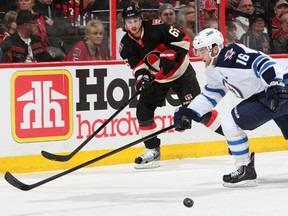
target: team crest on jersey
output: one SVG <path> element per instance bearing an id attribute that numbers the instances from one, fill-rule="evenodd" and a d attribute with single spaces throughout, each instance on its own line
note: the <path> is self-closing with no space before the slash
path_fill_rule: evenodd
<path id="1" fill-rule="evenodd" d="M 81 50 L 79 48 L 75 48 L 74 53 L 73 51 L 73 56 L 80 56 L 81 54 Z"/>
<path id="2" fill-rule="evenodd" d="M 163 21 L 159 19 L 153 19 L 152 21 L 152 25 L 158 25 L 163 24 Z"/>
<path id="3" fill-rule="evenodd" d="M 159 55 L 160 57 L 160 52 L 158 51 L 152 51 L 150 52 L 144 57 L 144 61 L 145 63 L 149 68 L 151 70 L 154 72 L 158 72 L 160 69 L 159 65 L 160 61 Z"/>
<path id="4" fill-rule="evenodd" d="M 224 61 L 226 61 L 227 59 L 231 60 L 233 56 L 236 52 L 233 51 L 233 48 L 232 48 L 226 52 L 224 58 L 225 56 Z"/>

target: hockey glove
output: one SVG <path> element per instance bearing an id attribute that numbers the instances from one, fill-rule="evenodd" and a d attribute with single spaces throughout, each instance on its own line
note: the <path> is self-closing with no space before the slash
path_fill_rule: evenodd
<path id="1" fill-rule="evenodd" d="M 136 91 L 139 92 L 140 90 L 140 94 L 144 96 L 148 95 L 149 94 L 153 91 L 152 82 L 151 84 L 152 79 L 148 76 L 150 75 L 142 75 L 138 76 L 134 86 Z"/>
<path id="2" fill-rule="evenodd" d="M 288 101 L 288 88 L 282 80 L 274 80 L 276 81 L 272 81 L 266 89 L 266 97 L 268 104 L 268 108 L 272 111 L 274 111 L 278 109 L 284 103 Z"/>
<path id="3" fill-rule="evenodd" d="M 197 117 L 197 114 L 193 111 L 190 109 L 186 107 L 181 107 L 175 111 L 174 116 L 174 127 L 176 131 L 180 131 L 184 130 L 189 129 L 191 128 L 192 120 Z"/>
<path id="4" fill-rule="evenodd" d="M 163 75 L 166 75 L 172 70 L 176 67 L 176 63 L 175 59 L 176 57 L 176 53 L 175 51 L 171 49 L 168 49 L 166 50 L 160 54 L 160 70 L 162 70 Z"/>

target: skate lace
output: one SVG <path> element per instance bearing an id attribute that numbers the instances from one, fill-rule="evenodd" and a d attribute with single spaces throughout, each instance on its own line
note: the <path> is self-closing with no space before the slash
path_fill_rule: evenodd
<path id="1" fill-rule="evenodd" d="M 143 158 L 141 159 L 146 160 L 152 158 L 153 158 L 159 153 L 155 150 L 153 149 L 149 150 L 151 149 L 148 150 L 140 156 Z"/>
<path id="2" fill-rule="evenodd" d="M 231 177 L 236 177 L 242 174 L 243 172 L 243 167 L 239 167 L 237 170 L 231 173 Z"/>

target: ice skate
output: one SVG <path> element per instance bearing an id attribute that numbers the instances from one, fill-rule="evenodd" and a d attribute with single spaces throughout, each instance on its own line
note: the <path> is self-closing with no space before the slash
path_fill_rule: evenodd
<path id="1" fill-rule="evenodd" d="M 250 156 L 250 163 L 246 166 L 241 166 L 235 171 L 227 175 L 224 175 L 223 178 L 224 183 L 223 184 L 224 187 L 246 187 L 257 186 L 257 182 L 256 180 L 257 176 L 254 165 L 254 151 Z"/>
<path id="2" fill-rule="evenodd" d="M 135 169 L 147 169 L 160 167 L 160 147 L 152 149 L 147 149 L 143 154 L 135 159 L 135 164 L 136 162 Z"/>

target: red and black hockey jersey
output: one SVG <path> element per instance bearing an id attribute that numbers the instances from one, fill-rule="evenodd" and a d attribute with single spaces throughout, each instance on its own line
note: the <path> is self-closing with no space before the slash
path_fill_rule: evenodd
<path id="1" fill-rule="evenodd" d="M 164 83 L 172 81 L 178 78 L 185 72 L 187 68 L 190 63 L 189 58 L 187 54 L 189 49 L 190 44 L 190 40 L 188 36 L 183 32 L 178 29 L 163 22 L 157 19 L 153 19 L 155 20 L 143 21 L 142 28 L 141 38 L 139 39 L 134 38 L 129 32 L 122 38 L 119 49 L 120 54 L 123 59 L 133 70 L 133 76 L 138 71 L 142 69 L 148 70 L 151 74 L 156 76 L 156 81 L 160 83 Z M 166 75 L 162 74 L 159 67 L 160 59 L 159 60 L 160 53 L 167 49 L 171 49 L 177 52 L 176 65 L 175 69 L 170 72 Z"/>

